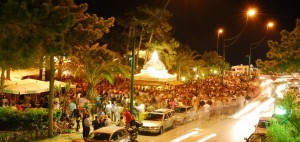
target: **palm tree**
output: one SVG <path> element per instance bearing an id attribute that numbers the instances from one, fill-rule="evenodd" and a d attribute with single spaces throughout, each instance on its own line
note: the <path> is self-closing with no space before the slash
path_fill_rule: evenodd
<path id="1" fill-rule="evenodd" d="M 193 50 L 188 46 L 182 46 L 177 53 L 178 53 L 175 59 L 176 64 L 173 66 L 172 71 L 175 71 L 177 74 L 177 79 L 180 79 L 184 71 L 187 74 L 192 71 L 191 68 L 195 66 L 197 62 L 197 59 L 201 56 L 196 52 L 198 51 Z"/>
<path id="2" fill-rule="evenodd" d="M 107 80 L 112 84 L 114 83 L 114 74 L 120 73 L 127 77 L 129 76 L 129 71 L 125 69 L 128 68 L 118 63 L 118 58 L 116 58 L 114 52 L 111 51 L 106 48 L 106 45 L 102 46 L 99 46 L 99 44 L 96 44 L 90 47 L 82 48 L 78 49 L 75 55 L 71 57 L 71 60 L 77 65 L 75 68 L 73 67 L 75 73 L 75 77 L 79 77 L 83 79 L 87 82 L 87 95 L 89 100 L 94 100 L 98 93 L 97 92 L 96 85 L 100 83 L 101 81 L 106 79 Z"/>

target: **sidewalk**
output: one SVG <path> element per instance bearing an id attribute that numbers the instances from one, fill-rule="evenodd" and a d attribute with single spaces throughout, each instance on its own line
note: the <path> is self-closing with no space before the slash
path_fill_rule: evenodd
<path id="1" fill-rule="evenodd" d="M 76 130 L 76 124 L 70 129 L 71 131 L 71 133 L 69 133 L 61 134 L 52 138 L 48 138 L 40 140 L 33 141 L 36 142 L 73 142 L 71 141 L 78 142 L 84 142 L 83 135 L 82 136 L 83 129 L 82 131 L 82 127 L 81 125 L 79 131 L 77 133 Z M 93 128 L 91 126 L 90 133 L 93 132 Z M 111 125 L 115 125 L 114 121 L 113 123 L 112 121 Z M 81 124 L 81 123 L 80 121 L 80 126 Z"/>
<path id="2" fill-rule="evenodd" d="M 36 142 L 55 142 L 53 141 L 60 142 L 73 142 L 71 141 L 76 140 L 76 142 L 84 142 L 82 134 L 82 128 L 80 128 L 79 132 L 76 132 L 76 129 L 72 128 L 71 129 L 71 133 L 61 134 L 52 138 L 48 138 L 40 140 L 36 140 Z"/>

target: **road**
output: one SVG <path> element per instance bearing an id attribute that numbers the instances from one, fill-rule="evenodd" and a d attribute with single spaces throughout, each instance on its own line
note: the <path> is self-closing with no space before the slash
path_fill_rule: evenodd
<path id="1" fill-rule="evenodd" d="M 273 103 L 274 99 L 267 98 L 269 99 L 262 99 L 254 101 L 246 106 L 243 110 L 230 117 L 216 118 L 208 121 L 196 120 L 192 122 L 183 125 L 179 125 L 174 129 L 167 131 L 161 135 L 153 135 L 145 134 L 139 135 L 137 141 L 142 142 L 193 142 L 219 142 L 223 141 L 228 142 L 241 142 L 245 141 L 244 138 L 249 136 L 254 130 L 254 126 L 258 121 L 260 116 L 271 116 L 273 108 Z"/>

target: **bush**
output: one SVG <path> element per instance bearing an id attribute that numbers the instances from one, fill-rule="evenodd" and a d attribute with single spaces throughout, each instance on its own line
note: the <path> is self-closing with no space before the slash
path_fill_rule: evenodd
<path id="1" fill-rule="evenodd" d="M 48 110 L 44 108 L 28 108 L 23 112 L 21 112 L 17 110 L 8 108 L 0 107 L 0 130 L 8 131 L 9 130 L 14 130 L 19 127 L 22 127 L 28 129 L 35 129 L 37 125 L 38 126 L 42 126 L 44 124 L 48 123 Z M 59 111 L 54 111 L 53 115 L 53 119 L 55 120 L 59 120 L 61 116 L 61 112 Z"/>

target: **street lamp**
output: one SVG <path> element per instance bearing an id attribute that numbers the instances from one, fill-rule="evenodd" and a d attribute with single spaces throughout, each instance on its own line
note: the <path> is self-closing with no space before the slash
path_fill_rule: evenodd
<path id="1" fill-rule="evenodd" d="M 222 71 L 222 84 L 224 84 L 224 66 L 226 58 L 225 57 L 225 48 L 231 46 L 238 41 L 241 36 L 245 30 L 246 29 L 249 17 L 251 17 L 255 15 L 256 14 L 256 10 L 252 8 L 248 10 L 246 16 L 247 14 L 246 21 L 246 22 L 243 28 L 242 29 L 237 35 L 230 38 L 224 39 L 223 46 L 223 56 Z"/>
<path id="2" fill-rule="evenodd" d="M 218 51 L 219 47 L 219 38 L 220 34 L 224 33 L 223 32 L 223 29 L 219 29 L 217 33 L 217 53 L 219 56 L 219 49 Z"/>
<path id="3" fill-rule="evenodd" d="M 273 27 L 274 25 L 274 23 L 272 22 L 268 22 L 266 28 L 267 26 L 266 31 L 266 33 L 264 35 L 262 39 L 257 42 L 250 44 L 249 49 L 249 59 L 248 66 L 249 66 L 248 70 L 249 80 L 251 77 L 251 68 L 250 70 L 251 66 L 251 63 L 252 49 L 254 49 L 261 45 L 262 43 L 265 39 L 268 33 L 268 29 Z"/>

